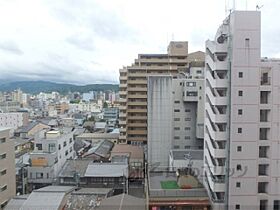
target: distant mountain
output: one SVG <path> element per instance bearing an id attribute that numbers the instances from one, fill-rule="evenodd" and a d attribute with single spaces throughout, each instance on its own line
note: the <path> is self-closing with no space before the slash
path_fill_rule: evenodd
<path id="1" fill-rule="evenodd" d="M 119 85 L 115 84 L 92 84 L 80 86 L 78 85 L 57 83 L 44 81 L 28 81 L 6 82 L 2 82 L 1 80 L 0 85 L 0 91 L 12 91 L 19 88 L 24 92 L 28 93 L 35 94 L 42 92 L 49 92 L 56 91 L 62 94 L 65 94 L 69 92 L 69 91 L 74 92 L 78 92 L 82 93 L 92 91 L 103 91 L 107 90 L 118 91 L 119 87 Z"/>

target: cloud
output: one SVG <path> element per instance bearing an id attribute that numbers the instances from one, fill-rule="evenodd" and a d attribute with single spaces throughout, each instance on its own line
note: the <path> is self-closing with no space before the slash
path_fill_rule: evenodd
<path id="1" fill-rule="evenodd" d="M 22 50 L 19 48 L 17 44 L 11 41 L 7 41 L 3 42 L 0 42 L 0 49 L 3 51 L 14 54 L 18 55 L 22 55 L 24 54 Z"/>
<path id="2" fill-rule="evenodd" d="M 0 14 L 0 25 L 1 29 L 0 38 L 0 79 L 27 80 L 47 80 L 61 82 L 69 82 L 77 84 L 96 83 L 118 83 L 119 68 L 132 64 L 138 53 L 166 53 L 166 49 L 173 33 L 176 40 L 184 40 L 189 41 L 189 51 L 204 50 L 206 39 L 213 39 L 217 29 L 225 17 L 224 2 L 217 0 L 209 1 L 199 0 L 193 1 L 177 0 L 171 1 L 151 0 L 143 0 L 139 3 L 127 0 L 108 0 L 104 1 L 92 0 L 61 0 L 57 1 L 49 0 L 11 0 L 1 1 Z M 262 56 L 275 56 L 280 55 L 280 25 L 276 23 L 279 15 L 277 10 L 280 6 L 280 2 L 275 0 L 250 0 L 249 9 L 255 10 L 255 4 L 265 4 L 262 9 Z M 244 1 L 236 0 L 238 9 L 244 9 Z"/>

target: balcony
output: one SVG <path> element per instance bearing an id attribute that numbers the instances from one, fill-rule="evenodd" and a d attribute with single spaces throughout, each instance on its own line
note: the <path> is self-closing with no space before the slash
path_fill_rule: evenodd
<path id="1" fill-rule="evenodd" d="M 119 95 L 126 95 L 127 93 L 127 91 L 119 91 Z"/>
<path id="2" fill-rule="evenodd" d="M 145 115 L 135 115 L 133 116 L 129 115 L 128 114 L 127 119 L 132 120 L 147 120 L 147 116 Z"/>
<path id="3" fill-rule="evenodd" d="M 147 92 L 147 87 L 128 87 L 127 91 L 128 90 L 129 91 L 133 91 L 136 92 L 134 91 L 143 92 Z"/>
<path id="4" fill-rule="evenodd" d="M 214 79 L 211 73 L 209 73 L 211 72 L 207 70 L 206 73 L 206 77 L 210 84 L 212 88 L 223 88 L 228 86 L 229 85 L 228 83 L 228 79 L 220 79 L 216 78 Z"/>
<path id="5" fill-rule="evenodd" d="M 129 101 L 127 104 L 130 106 L 134 106 L 132 105 L 137 106 L 147 106 L 147 102 L 145 101 Z"/>
<path id="6" fill-rule="evenodd" d="M 145 108 L 143 109 L 127 109 L 127 112 L 130 113 L 147 113 L 147 109 Z"/>
<path id="7" fill-rule="evenodd" d="M 126 82 L 129 84 L 147 84 L 147 80 L 137 80 L 139 79 L 135 80 L 130 79 Z"/>
<path id="8" fill-rule="evenodd" d="M 215 158 L 225 158 L 226 156 L 226 151 L 224 147 L 224 149 L 220 149 L 218 143 L 212 140 L 211 140 L 210 136 L 206 134 L 205 137 L 205 143 L 208 148 L 210 152 L 214 157 Z"/>
<path id="9" fill-rule="evenodd" d="M 227 123 L 227 115 L 225 114 L 218 114 L 218 110 L 216 115 L 216 112 L 215 114 L 213 110 L 214 110 L 209 103 L 206 103 L 205 105 L 206 111 L 210 117 L 212 122 L 217 123 Z"/>
<path id="10" fill-rule="evenodd" d="M 216 141 L 226 141 L 228 139 L 227 135 L 227 131 L 215 131 L 212 126 L 210 120 L 207 118 L 206 117 L 205 124 L 207 127 L 207 128 L 209 131 L 210 136 Z"/>
<path id="11" fill-rule="evenodd" d="M 228 100 L 227 96 L 219 96 L 217 93 L 217 96 L 213 94 L 213 93 L 210 87 L 207 86 L 206 89 L 206 95 L 208 96 L 211 103 L 211 104 L 215 105 L 226 106 L 228 105 Z"/>
<path id="12" fill-rule="evenodd" d="M 147 130 L 127 130 L 127 134 L 136 135 L 147 135 Z"/>
<path id="13" fill-rule="evenodd" d="M 128 94 L 127 97 L 131 99 L 147 99 L 147 95 L 145 94 Z"/>
<path id="14" fill-rule="evenodd" d="M 118 85 L 120 86 L 118 87 L 123 88 L 127 88 L 127 83 L 122 84 L 124 83 L 122 83 Z"/>
<path id="15" fill-rule="evenodd" d="M 213 176 L 210 171 L 206 169 L 205 171 L 206 173 L 206 179 L 208 179 L 208 182 L 210 187 L 213 192 L 224 192 L 225 190 L 225 179 L 223 179 L 215 178 L 218 176 Z"/>

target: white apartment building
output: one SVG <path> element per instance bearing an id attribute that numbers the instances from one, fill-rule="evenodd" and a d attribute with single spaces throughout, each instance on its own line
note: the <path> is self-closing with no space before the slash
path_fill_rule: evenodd
<path id="1" fill-rule="evenodd" d="M 4 208 L 8 202 L 16 193 L 16 184 L 15 165 L 15 157 L 14 146 L 14 142 L 9 139 L 9 130 L 8 128 L 0 127 L 0 210 L 4 209 Z"/>
<path id="2" fill-rule="evenodd" d="M 169 164 L 169 154 L 171 149 L 178 150 L 203 150 L 204 104 L 204 86 L 203 67 L 198 68 L 191 68 L 193 75 L 187 74 L 183 74 L 176 76 L 148 76 L 148 90 L 147 88 L 148 108 L 148 160 L 149 164 L 161 163 L 159 165 L 167 167 Z M 199 75 L 195 74 L 200 71 Z"/>
<path id="3" fill-rule="evenodd" d="M 0 127 L 7 127 L 11 128 L 11 131 L 9 132 L 13 132 L 16 129 L 22 126 L 26 126 L 28 123 L 28 113 L 26 112 L 12 112 L 8 113 L 0 113 Z"/>
<path id="4" fill-rule="evenodd" d="M 259 11 L 233 11 L 223 22 L 216 33 L 215 40 L 206 42 L 206 68 L 205 73 L 206 77 L 205 118 L 204 171 L 204 183 L 213 204 L 213 209 L 248 210 L 275 210 L 280 209 L 280 141 L 279 137 L 280 109 L 279 103 L 280 87 L 280 62 L 266 59 L 261 61 L 261 16 Z"/>
<path id="5" fill-rule="evenodd" d="M 102 105 L 92 102 L 81 102 L 77 104 L 69 104 L 69 111 L 72 112 L 78 112 L 76 111 L 84 112 L 101 113 L 102 111 Z"/>
<path id="6" fill-rule="evenodd" d="M 39 188 L 47 185 L 51 185 L 52 183 L 56 182 L 56 178 L 62 167 L 67 159 L 74 159 L 76 154 L 73 147 L 74 143 L 73 136 L 73 131 L 66 132 L 62 133 L 62 131 L 49 131 L 45 133 L 44 138 L 39 138 L 35 140 L 34 147 L 34 151 L 30 155 L 30 160 L 31 164 L 28 168 L 28 182 L 31 186 L 31 188 Z"/>

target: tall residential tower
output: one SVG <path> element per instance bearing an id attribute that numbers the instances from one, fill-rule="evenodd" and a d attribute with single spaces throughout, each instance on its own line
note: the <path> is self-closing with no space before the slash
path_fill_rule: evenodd
<path id="1" fill-rule="evenodd" d="M 206 42 L 206 88 L 206 102 L 205 125 L 204 166 L 205 178 L 204 182 L 212 201 L 214 209 L 241 209 L 245 210 L 256 209 L 266 210 L 271 209 L 280 209 L 280 141 L 279 137 L 280 109 L 279 99 L 280 91 L 280 61 L 261 59 L 261 24 L 259 11 L 233 11 L 223 22 L 216 33 L 215 40 Z"/>
<path id="2" fill-rule="evenodd" d="M 171 42 L 168 47 L 168 54 L 140 54 L 133 64 L 122 69 L 120 69 L 120 89 L 119 93 L 120 97 L 120 111 L 119 115 L 120 133 L 120 137 L 119 141 L 122 143 L 135 144 L 139 145 L 147 143 L 147 76 L 152 75 L 174 75 L 180 72 L 186 72 L 189 67 L 192 66 L 192 62 L 199 63 L 197 62 L 204 63 L 204 52 L 197 52 L 188 54 L 188 42 Z"/>

